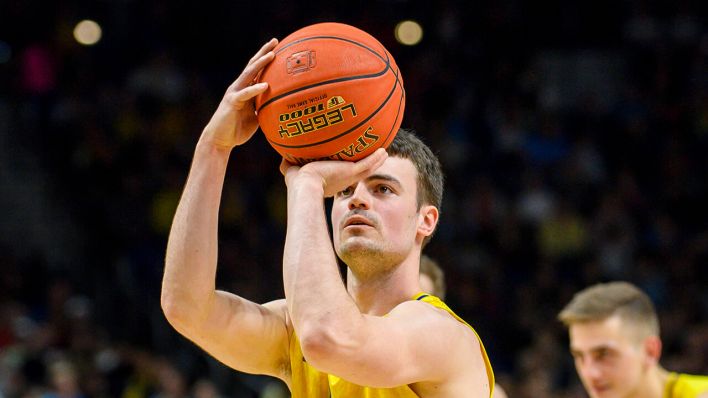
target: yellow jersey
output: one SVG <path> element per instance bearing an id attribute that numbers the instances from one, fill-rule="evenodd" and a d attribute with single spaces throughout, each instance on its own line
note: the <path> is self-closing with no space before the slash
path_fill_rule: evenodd
<path id="1" fill-rule="evenodd" d="M 408 385 L 391 388 L 376 388 L 357 385 L 330 374 L 323 373 L 308 364 L 304 359 L 298 339 L 293 330 L 289 348 L 291 372 L 291 392 L 293 398 L 414 398 L 418 397 Z M 413 299 L 425 302 L 448 312 L 459 321 L 471 328 L 479 341 L 482 354 L 485 364 L 490 387 L 490 398 L 495 383 L 492 368 L 485 349 L 479 337 L 472 327 L 458 316 L 439 298 L 419 292 Z"/>
<path id="2" fill-rule="evenodd" d="M 700 376 L 676 373 L 672 371 L 669 375 L 666 385 L 665 384 L 664 398 L 695 398 L 702 393 L 708 392 L 708 376 Z"/>

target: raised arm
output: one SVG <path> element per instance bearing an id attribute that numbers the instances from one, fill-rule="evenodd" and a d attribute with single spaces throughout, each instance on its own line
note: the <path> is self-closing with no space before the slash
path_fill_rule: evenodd
<path id="1" fill-rule="evenodd" d="M 231 293 L 215 290 L 218 243 L 218 214 L 228 159 L 233 148 L 246 142 L 255 132 L 258 126 L 252 99 L 267 88 L 266 83 L 252 84 L 256 75 L 274 56 L 272 50 L 278 42 L 274 39 L 264 45 L 250 61 L 242 73 L 227 90 L 214 115 L 205 128 L 196 147 L 190 172 L 174 218 L 168 241 L 161 299 L 162 308 L 170 324 L 179 332 L 227 365 L 245 372 L 272 375 L 287 380 L 288 346 L 287 319 L 284 299 L 261 306 Z"/>
<path id="2" fill-rule="evenodd" d="M 339 162 L 315 162 L 299 168 L 294 166 L 284 170 L 288 187 L 288 226 L 284 257 L 284 279 L 289 311 L 306 359 L 313 367 L 360 385 L 385 388 L 418 383 L 421 388 L 437 389 L 437 396 L 489 396 L 490 386 L 480 344 L 473 331 L 445 311 L 419 301 L 407 301 L 398 305 L 386 316 L 363 315 L 341 281 L 327 227 L 322 200 L 349 186 L 372 172 L 386 160 L 385 152 L 380 151 L 357 163 Z"/>

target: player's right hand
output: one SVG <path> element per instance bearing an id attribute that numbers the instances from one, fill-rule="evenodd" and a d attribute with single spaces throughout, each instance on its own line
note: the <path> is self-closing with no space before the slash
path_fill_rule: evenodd
<path id="1" fill-rule="evenodd" d="M 275 55 L 273 50 L 278 43 L 278 39 L 271 39 L 252 57 L 240 75 L 227 89 L 216 111 L 202 133 L 202 141 L 213 145 L 217 147 L 229 150 L 248 141 L 254 134 L 258 127 L 258 121 L 256 116 L 254 100 L 257 95 L 265 91 L 268 87 L 267 82 L 255 83 L 256 78 L 266 65 L 274 59 Z"/>
<path id="2" fill-rule="evenodd" d="M 388 153 L 383 148 L 379 148 L 373 153 L 364 158 L 354 162 L 350 161 L 332 160 L 313 161 L 301 166 L 295 165 L 283 159 L 281 163 L 280 170 L 285 177 L 286 185 L 290 187 L 296 184 L 298 180 L 309 180 L 322 184 L 322 189 L 324 197 L 330 197 L 354 183 L 366 177 L 383 164 L 388 157 Z"/>

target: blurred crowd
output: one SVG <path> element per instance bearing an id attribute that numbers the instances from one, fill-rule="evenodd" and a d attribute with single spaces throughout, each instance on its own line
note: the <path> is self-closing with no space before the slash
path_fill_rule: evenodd
<path id="1" fill-rule="evenodd" d="M 9 233 L 0 238 L 0 397 L 181 398 L 286 396 L 283 384 L 268 378 L 242 374 L 226 368 L 172 330 L 161 315 L 159 295 L 166 239 L 197 139 L 228 85 L 263 42 L 319 21 L 340 21 L 360 27 L 380 39 L 398 61 L 408 95 L 403 126 L 414 129 L 440 155 L 447 177 L 440 227 L 425 252 L 445 268 L 450 306 L 477 329 L 487 347 L 499 382 L 511 397 L 583 397 L 562 326 L 554 317 L 575 292 L 594 282 L 620 279 L 634 282 L 652 297 L 660 314 L 666 369 L 708 375 L 708 31 L 705 27 L 705 5 L 689 0 L 672 2 L 624 1 L 550 2 L 541 10 L 528 1 L 487 2 L 382 0 L 349 4 L 349 9 L 331 2 L 170 2 L 165 0 L 73 1 L 52 4 L 36 1 L 0 3 L 0 40 L 8 57 L 0 66 L 0 117 L 5 173 L 23 173 L 21 184 L 0 184 L 3 198 L 19 195 L 20 185 L 42 181 L 44 197 L 65 218 L 41 220 L 59 243 L 77 250 L 66 251 Z M 283 296 L 281 262 L 285 216 L 285 191 L 275 150 L 260 135 L 233 152 L 221 209 L 218 286 L 260 303 Z M 102 24 L 105 37 L 94 47 L 81 47 L 70 35 L 75 23 L 89 16 Z M 397 44 L 392 33 L 396 22 L 412 17 L 425 28 L 422 43 L 409 47 Z M 33 212 L 41 200 L 19 198 L 2 212 Z M 36 160 L 33 167 L 14 162 L 18 153 Z M 16 230 L 28 227 L 18 220 Z"/>

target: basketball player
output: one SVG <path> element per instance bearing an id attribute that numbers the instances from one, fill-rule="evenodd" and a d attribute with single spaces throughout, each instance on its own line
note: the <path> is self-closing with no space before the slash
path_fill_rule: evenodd
<path id="1" fill-rule="evenodd" d="M 663 369 L 659 364 L 662 346 L 659 334 L 658 319 L 652 303 L 648 296 L 632 284 L 624 282 L 613 282 L 592 286 L 576 294 L 572 300 L 559 314 L 559 318 L 569 329 L 570 349 L 575 361 L 576 369 L 588 394 L 593 398 L 606 397 L 629 398 L 708 398 L 708 377 L 680 374 Z"/>
<path id="2" fill-rule="evenodd" d="M 440 300 L 419 291 L 418 274 L 421 249 L 436 227 L 442 193 L 442 172 L 434 154 L 412 134 L 401 130 L 387 152 L 381 149 L 359 162 L 327 161 L 313 162 L 301 167 L 281 163 L 287 187 L 288 221 L 283 263 L 285 298 L 260 305 L 231 293 L 215 290 L 218 211 L 227 162 L 234 148 L 248 141 L 258 127 L 252 99 L 267 88 L 267 83 L 252 84 L 255 77 L 274 57 L 275 38 L 263 46 L 228 90 L 198 141 L 189 176 L 173 222 L 168 243 L 161 301 L 166 317 L 175 329 L 224 363 L 240 371 L 277 376 L 288 385 L 294 397 L 490 397 L 494 379 L 486 353 L 475 331 L 457 316 Z M 324 197 L 332 197 L 332 240 L 329 235 L 324 208 Z M 339 274 L 336 255 L 348 265 L 346 287 Z"/>
<path id="3" fill-rule="evenodd" d="M 446 290 L 445 276 L 444 272 L 437 262 L 427 255 L 421 254 L 419 282 L 422 291 L 433 295 L 442 300 L 445 300 Z M 507 394 L 499 384 L 495 384 L 493 391 L 493 398 L 507 398 Z"/>

